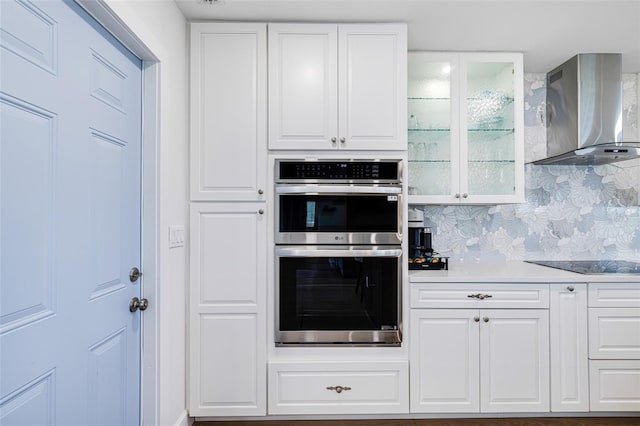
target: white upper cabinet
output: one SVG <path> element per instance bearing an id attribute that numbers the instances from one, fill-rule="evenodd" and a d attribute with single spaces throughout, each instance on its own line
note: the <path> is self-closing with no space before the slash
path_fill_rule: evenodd
<path id="1" fill-rule="evenodd" d="M 328 149 L 377 150 L 406 150 L 406 99 L 407 47 L 406 24 L 269 24 L 269 149 L 322 150 Z"/>
<path id="2" fill-rule="evenodd" d="M 516 203 L 524 201 L 523 71 L 522 53 L 432 53 L 416 52 L 409 54 L 408 104 L 409 198 L 409 203 L 474 204 Z"/>
<path id="3" fill-rule="evenodd" d="M 266 24 L 210 23 L 192 23 L 191 28 L 191 141 L 190 160 L 191 164 L 190 183 L 191 200 L 230 201 L 264 201 L 266 184 L 267 125 L 267 59 Z"/>

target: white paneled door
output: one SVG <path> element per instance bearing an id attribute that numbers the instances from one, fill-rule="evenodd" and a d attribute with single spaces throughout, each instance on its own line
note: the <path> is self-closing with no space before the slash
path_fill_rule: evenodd
<path id="1" fill-rule="evenodd" d="M 130 280 L 130 269 L 140 266 L 141 63 L 73 2 L 51 1 L 3 0 L 0 4 L 0 139 L 0 230 L 1 234 L 0 293 L 0 425 L 137 425 L 140 421 L 140 311 L 130 312 L 129 304 L 133 297 L 141 297 L 141 280 Z"/>

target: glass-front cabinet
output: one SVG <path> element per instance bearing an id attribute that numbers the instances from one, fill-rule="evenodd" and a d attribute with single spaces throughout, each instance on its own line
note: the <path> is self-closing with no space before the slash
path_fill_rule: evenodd
<path id="1" fill-rule="evenodd" d="M 524 201 L 523 77 L 522 53 L 443 53 L 409 52 L 408 111 L 409 203 L 472 204 L 516 203 Z"/>

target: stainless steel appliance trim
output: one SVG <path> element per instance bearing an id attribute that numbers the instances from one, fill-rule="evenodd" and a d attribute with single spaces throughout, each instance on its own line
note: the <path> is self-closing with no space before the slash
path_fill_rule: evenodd
<path id="1" fill-rule="evenodd" d="M 276 255 L 280 256 L 295 257 L 348 257 L 400 257 L 403 251 L 399 248 L 382 248 L 373 246 L 324 246 L 320 247 L 310 246 L 297 246 L 293 247 L 276 247 Z"/>
<path id="2" fill-rule="evenodd" d="M 355 245 L 365 244 L 369 245 L 373 244 L 384 245 L 399 245 L 402 241 L 402 233 L 386 233 L 382 232 L 378 233 L 368 232 L 359 233 L 317 232 L 276 232 L 275 239 L 275 244 L 308 244 L 312 245 L 321 244 L 342 244 L 340 243 Z"/>
<path id="3" fill-rule="evenodd" d="M 333 346 L 337 345 L 348 346 L 400 346 L 402 339 L 402 335 L 400 330 L 365 330 L 343 331 L 309 330 L 307 331 L 276 331 L 276 346 L 299 346 L 303 345 L 326 346 Z"/>
<path id="4" fill-rule="evenodd" d="M 358 185 L 344 186 L 327 184 L 325 185 L 314 185 L 294 186 L 292 185 L 276 186 L 276 194 L 303 194 L 307 195 L 312 194 L 333 194 L 338 195 L 361 194 L 372 194 L 376 195 L 383 194 L 389 194 L 396 195 L 402 193 L 402 188 L 399 186 L 368 186 Z"/>
<path id="5" fill-rule="evenodd" d="M 341 344 L 347 345 L 351 344 L 361 346 L 400 346 L 402 339 L 402 281 L 403 257 L 402 248 L 398 246 L 389 247 L 385 246 L 277 246 L 275 252 L 276 261 L 275 276 L 275 346 L 302 345 L 322 345 L 333 346 Z M 280 278 L 279 261 L 281 257 L 394 257 L 398 259 L 396 279 L 397 291 L 397 330 L 331 330 L 280 331 Z"/>

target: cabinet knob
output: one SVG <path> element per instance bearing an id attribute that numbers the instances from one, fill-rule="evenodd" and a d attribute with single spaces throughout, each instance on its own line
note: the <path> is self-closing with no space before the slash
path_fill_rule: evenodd
<path id="1" fill-rule="evenodd" d="M 262 189 L 258 189 L 258 194 L 260 195 L 264 194 L 264 191 Z"/>
<path id="2" fill-rule="evenodd" d="M 262 215 L 264 214 L 264 209 L 259 209 L 258 212 L 261 216 Z"/>
<path id="3" fill-rule="evenodd" d="M 573 286 L 572 287 L 571 285 L 567 287 L 567 289 L 569 292 L 573 292 L 575 290 Z"/>
<path id="4" fill-rule="evenodd" d="M 336 137 L 332 137 L 331 140 L 332 143 L 336 143 L 337 139 Z"/>
<path id="5" fill-rule="evenodd" d="M 456 195 L 455 193 L 455 198 L 459 199 L 460 198 L 460 194 L 458 192 Z"/>
<path id="6" fill-rule="evenodd" d="M 478 322 L 480 321 L 480 317 L 476 316 L 473 318 L 474 322 Z"/>
<path id="7" fill-rule="evenodd" d="M 464 193 L 463 196 L 463 198 L 468 198 L 468 194 L 466 193 Z"/>
<path id="8" fill-rule="evenodd" d="M 483 321 L 486 323 L 489 322 L 489 318 L 487 317 L 483 317 Z"/>
<path id="9" fill-rule="evenodd" d="M 346 138 L 345 137 L 341 137 L 340 140 L 340 141 L 343 145 L 346 141 Z"/>

